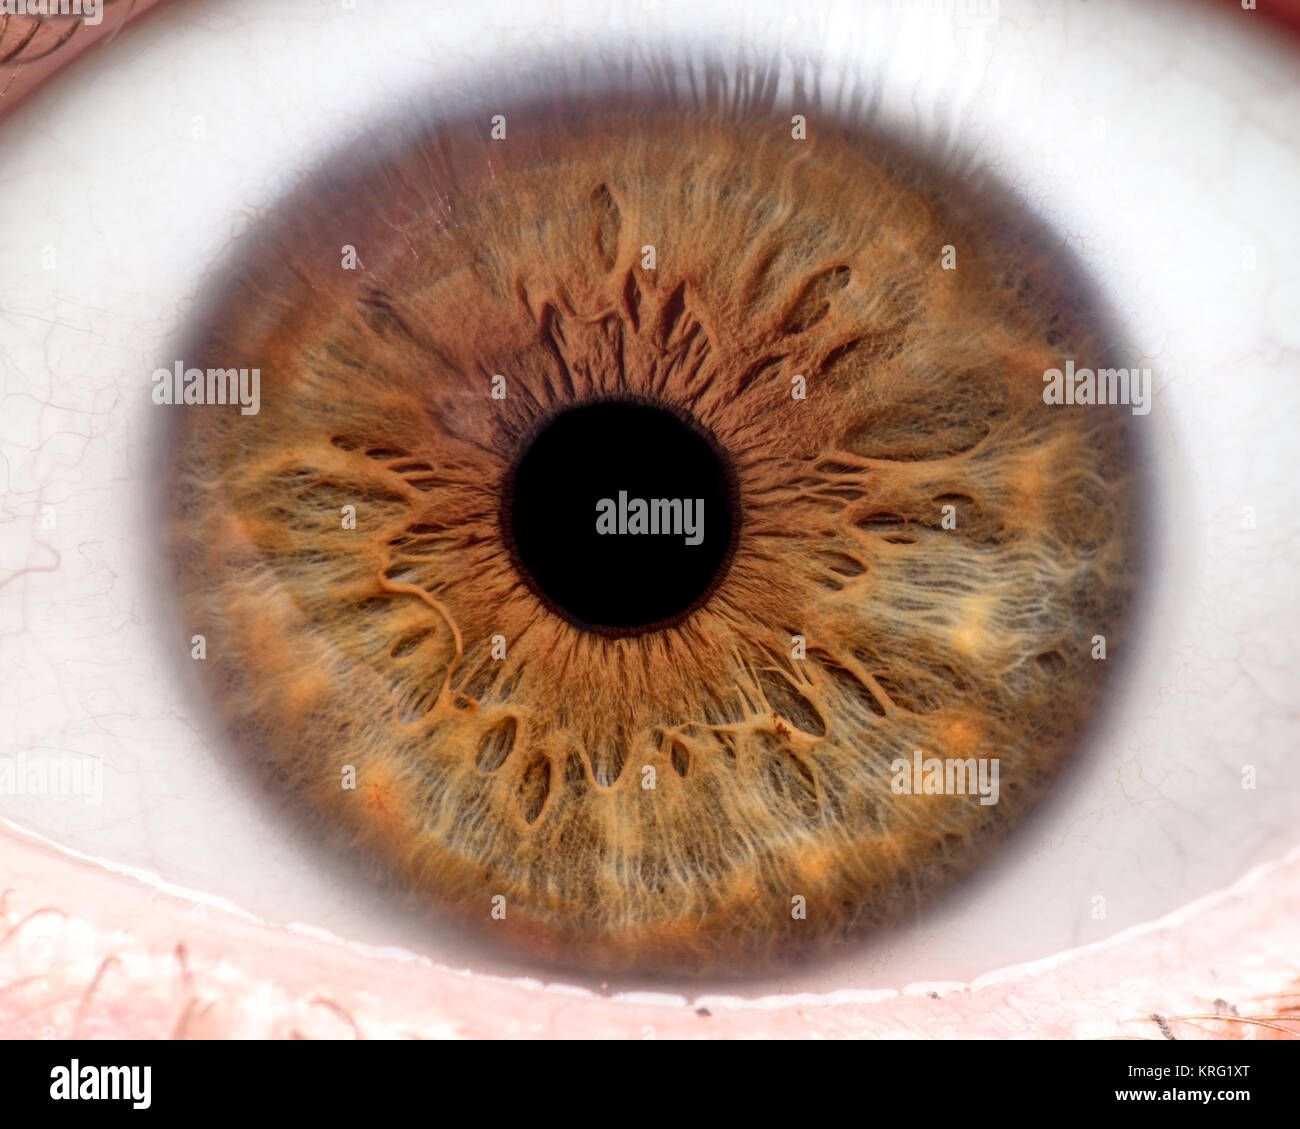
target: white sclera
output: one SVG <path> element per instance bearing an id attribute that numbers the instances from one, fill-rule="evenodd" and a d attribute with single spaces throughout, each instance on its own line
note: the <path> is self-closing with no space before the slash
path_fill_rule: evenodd
<path id="1" fill-rule="evenodd" d="M 480 963 L 459 938 L 441 937 L 292 831 L 234 765 L 232 752 L 195 720 L 177 674 L 190 661 L 189 629 L 160 638 L 162 557 L 148 511 L 147 474 L 161 410 L 150 403 L 150 373 L 171 363 L 205 273 L 235 237 L 320 159 L 370 124 L 411 106 L 493 105 L 473 70 L 525 73 L 543 51 L 564 50 L 614 58 L 642 43 L 813 60 L 829 89 L 846 78 L 878 91 L 881 120 L 954 159 L 954 170 L 986 163 L 1069 248 L 1114 315 L 1122 340 L 1155 376 L 1156 408 L 1141 421 L 1156 467 L 1156 571 L 1146 587 L 1142 648 L 1078 768 L 997 859 L 923 916 L 837 963 L 782 980 L 781 989 L 824 990 L 958 979 L 1102 938 L 1220 886 L 1290 845 L 1298 796 L 1293 516 L 1300 503 L 1295 473 L 1300 234 L 1291 194 L 1300 179 L 1300 92 L 1291 45 L 1267 39 L 1254 13 L 1118 0 L 1048 9 L 1029 3 L 838 3 L 807 11 L 784 3 L 594 5 L 587 0 L 553 4 L 282 4 L 237 0 L 164 9 L 61 76 L 0 126 L 0 426 L 5 494 L 1 524 L 4 755 L 103 758 L 104 798 L 0 796 L 0 814 L 73 848 L 232 900 L 270 920 L 307 922 L 349 938 L 410 947 L 452 963 Z M 1258 786 L 1241 787 L 1247 764 Z"/>

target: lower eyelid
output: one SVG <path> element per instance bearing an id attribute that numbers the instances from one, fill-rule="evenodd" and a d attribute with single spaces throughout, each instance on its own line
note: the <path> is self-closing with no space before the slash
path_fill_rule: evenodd
<path id="1" fill-rule="evenodd" d="M 1166 918 L 1099 943 L 1026 965 L 990 972 L 967 984 L 938 983 L 747 1001 L 719 996 L 679 997 L 628 992 L 609 999 L 582 989 L 461 973 L 395 950 L 366 949 L 306 931 L 271 925 L 109 872 L 9 830 L 0 832 L 0 1038 L 197 1038 L 568 1037 L 572 1038 L 781 1037 L 1167 1037 L 1300 1038 L 1300 986 L 1294 975 L 1291 923 L 1300 915 L 1300 848 Z"/>

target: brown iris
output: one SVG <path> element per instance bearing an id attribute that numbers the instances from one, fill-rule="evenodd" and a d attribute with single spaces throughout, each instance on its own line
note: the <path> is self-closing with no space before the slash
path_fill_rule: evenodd
<path id="1" fill-rule="evenodd" d="M 786 114 L 608 99 L 513 114 L 500 141 L 478 120 L 421 135 L 347 179 L 319 181 L 270 227 L 223 293 L 188 364 L 261 366 L 261 412 L 187 407 L 175 443 L 174 543 L 188 618 L 210 638 L 205 675 L 240 748 L 331 826 L 346 829 L 427 900 L 549 959 L 605 968 L 743 971 L 866 929 L 974 862 L 1053 778 L 1093 710 L 1105 663 L 1093 657 L 1096 636 L 1118 646 L 1133 572 L 1134 467 L 1122 410 L 1045 405 L 1042 374 L 1068 357 L 1106 360 L 1096 318 L 1023 224 L 889 147 L 814 117 L 803 140 Z M 701 499 L 708 544 L 688 545 L 684 531 L 598 540 L 593 501 Z M 898 791 L 895 764 L 915 755 L 998 765 L 999 793 Z"/>

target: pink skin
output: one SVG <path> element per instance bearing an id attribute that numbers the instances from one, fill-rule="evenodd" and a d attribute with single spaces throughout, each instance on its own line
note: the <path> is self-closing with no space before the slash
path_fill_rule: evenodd
<path id="1" fill-rule="evenodd" d="M 419 958 L 312 935 L 207 905 L 16 834 L 0 836 L 0 868 L 6 886 L 0 905 L 0 1036 L 7 1038 L 558 1037 L 566 1038 L 815 1037 L 1094 1037 L 1161 1038 L 1157 1014 L 1177 1038 L 1300 1038 L 1300 985 L 1294 976 L 1294 922 L 1300 918 L 1300 849 L 1160 921 L 1046 960 L 990 972 L 967 984 L 917 984 L 902 988 L 743 1000 L 727 997 L 629 993 L 605 997 L 580 989 L 459 972 Z"/>
<path id="2" fill-rule="evenodd" d="M 0 117 L 12 111 L 23 98 L 41 86 L 90 47 L 108 42 L 121 27 L 161 4 L 163 0 L 115 0 L 113 4 L 104 6 L 102 22 L 93 26 L 83 24 L 65 41 L 58 45 L 68 26 L 66 20 L 28 40 L 33 20 L 29 17 L 10 16 L 0 27 L 0 59 L 12 59 L 9 65 L 0 67 Z M 24 41 L 28 46 L 19 51 Z"/>
<path id="3" fill-rule="evenodd" d="M 1163 1037 L 1161 1025 L 1178 1038 L 1300 1038 L 1300 997 L 1294 941 L 1300 910 L 1300 848 L 1254 871 L 1231 887 L 1150 924 L 1039 962 L 986 973 L 968 984 L 944 983 L 759 999 L 626 993 L 606 997 L 576 988 L 459 972 L 422 958 L 359 946 L 252 918 L 44 843 L 0 824 L 0 1038 L 170 1037 L 890 1037 Z M 83 28 L 66 46 L 31 66 L 0 70 L 0 115 L 82 52 L 160 0 L 124 0 L 108 9 L 100 28 Z M 10 51 L 17 25 L 11 25 L 0 47 Z"/>

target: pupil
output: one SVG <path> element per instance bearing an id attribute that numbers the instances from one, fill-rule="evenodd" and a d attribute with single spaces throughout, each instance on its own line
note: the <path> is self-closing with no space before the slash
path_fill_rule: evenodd
<path id="1" fill-rule="evenodd" d="M 721 579 L 731 555 L 738 515 L 734 477 L 725 456 L 702 428 L 663 408 L 628 401 L 606 401 L 575 407 L 554 418 L 535 438 L 506 479 L 500 519 L 517 566 L 550 608 L 581 627 L 611 635 L 633 634 L 674 625 L 703 602 Z"/>

